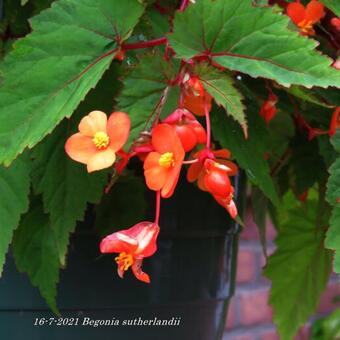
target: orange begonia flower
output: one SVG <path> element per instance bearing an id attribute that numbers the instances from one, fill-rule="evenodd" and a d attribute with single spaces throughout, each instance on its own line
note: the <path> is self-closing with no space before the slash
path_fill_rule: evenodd
<path id="1" fill-rule="evenodd" d="M 305 8 L 300 2 L 296 2 L 290 3 L 287 7 L 287 14 L 291 19 L 299 28 L 302 35 L 314 35 L 315 33 L 313 26 L 315 24 L 323 17 L 325 13 L 323 4 L 316 0 L 311 0 Z"/>
<path id="2" fill-rule="evenodd" d="M 110 167 L 116 160 L 116 152 L 122 148 L 128 138 L 130 127 L 130 120 L 128 114 L 121 112 L 114 112 L 107 120 L 107 116 L 104 112 L 98 111 L 93 111 L 84 117 L 83 117 L 78 126 L 79 132 L 68 138 L 65 145 L 65 150 L 69 157 L 76 161 L 87 165 L 87 171 L 90 172 Z"/>
<path id="3" fill-rule="evenodd" d="M 268 97 L 267 99 L 262 105 L 259 113 L 262 118 L 264 119 L 267 124 L 269 124 L 272 119 L 276 116 L 277 111 L 276 104 L 278 100 L 278 97 L 272 92 L 270 92 Z"/>
<path id="4" fill-rule="evenodd" d="M 156 240 L 160 230 L 159 226 L 152 222 L 144 221 L 146 222 L 141 222 L 128 229 L 119 231 L 107 236 L 101 241 L 100 250 L 103 253 L 120 253 L 115 259 L 118 266 L 118 274 L 122 279 L 125 272 L 131 267 L 133 273 L 138 280 L 148 283 L 150 283 L 149 275 L 141 270 L 143 258 L 151 256 L 156 252 L 157 248 Z"/>
<path id="5" fill-rule="evenodd" d="M 170 197 L 173 193 L 179 178 L 181 168 L 185 154 L 183 147 L 179 138 L 172 126 L 165 124 L 158 124 L 153 130 L 151 143 L 155 151 L 149 153 L 144 162 L 144 173 L 147 186 L 152 190 L 156 191 L 161 190 L 161 196 L 165 198 Z"/>

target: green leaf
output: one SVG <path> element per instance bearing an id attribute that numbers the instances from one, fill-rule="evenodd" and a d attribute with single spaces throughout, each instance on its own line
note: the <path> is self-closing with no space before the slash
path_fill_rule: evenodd
<path id="1" fill-rule="evenodd" d="M 222 146 L 230 150 L 241 168 L 245 170 L 249 179 L 253 184 L 258 186 L 263 192 L 275 205 L 279 205 L 279 198 L 276 191 L 272 177 L 270 175 L 270 169 L 268 163 L 264 157 L 266 151 L 264 140 L 269 137 L 264 124 L 257 112 L 252 112 L 248 115 L 249 119 L 249 135 L 248 139 L 245 139 L 241 129 L 236 122 L 229 118 L 221 110 L 212 112 L 212 129 L 214 134 L 214 138 L 217 139 Z"/>
<path id="2" fill-rule="evenodd" d="M 8 164 L 26 147 L 32 147 L 48 133 L 65 117 L 69 117 L 90 89 L 95 86 L 112 61 L 117 46 L 116 39 L 123 41 L 128 37 L 143 11 L 144 7 L 138 0 L 127 0 L 123 2 L 100 0 L 61 0 L 54 3 L 51 9 L 45 10 L 31 21 L 33 33 L 15 43 L 13 51 L 6 56 L 0 70 L 0 74 L 5 79 L 0 91 L 0 162 Z"/>
<path id="3" fill-rule="evenodd" d="M 340 72 L 331 67 L 332 60 L 314 50 L 317 44 L 314 40 L 301 36 L 296 32 L 288 29 L 289 18 L 285 15 L 275 13 L 276 9 L 272 8 L 262 8 L 254 7 L 251 0 L 197 0 L 195 4 L 190 6 L 182 13 L 176 13 L 174 24 L 174 32 L 169 35 L 169 41 L 178 58 L 190 59 L 196 55 L 211 53 L 213 61 L 231 70 L 243 72 L 254 77 L 263 77 L 276 80 L 280 84 L 287 86 L 294 84 L 308 87 L 315 86 L 325 87 L 334 86 L 340 87 Z"/>
<path id="4" fill-rule="evenodd" d="M 107 180 L 107 173 L 102 171 L 92 174 L 88 174 L 85 166 L 74 161 L 68 158 L 64 150 L 64 145 L 66 140 L 72 132 L 67 128 L 69 123 L 65 121 L 48 137 L 33 150 L 34 161 L 33 184 L 36 193 L 42 194 L 43 198 L 44 211 L 50 214 L 50 225 L 56 235 L 57 241 L 57 248 L 61 265 L 65 266 L 65 259 L 69 238 L 69 234 L 74 231 L 77 221 L 83 220 L 86 207 L 88 202 L 92 203 L 96 203 L 100 200 L 104 186 Z"/>
<path id="5" fill-rule="evenodd" d="M 30 186 L 30 160 L 26 157 L 20 157 L 8 168 L 0 167 L 0 214 L 1 218 L 0 225 L 0 277 L 1 275 L 2 269 L 5 262 L 5 256 L 12 238 L 13 232 L 16 228 L 18 226 L 21 214 L 25 212 L 28 208 L 28 197 Z"/>
<path id="6" fill-rule="evenodd" d="M 322 3 L 332 11 L 339 17 L 340 17 L 340 4 L 338 0 L 321 0 Z"/>
<path id="7" fill-rule="evenodd" d="M 18 228 L 15 233 L 13 241 L 13 251 L 18 271 L 27 273 L 33 285 L 38 287 L 41 294 L 54 313 L 59 314 L 56 304 L 56 287 L 59 277 L 59 262 L 57 244 L 57 235 L 49 223 L 48 215 L 44 214 L 41 203 L 35 200 L 31 204 L 30 210 L 22 219 Z"/>
<path id="8" fill-rule="evenodd" d="M 334 206 L 332 213 L 330 221 L 330 226 L 327 232 L 325 244 L 328 249 L 331 249 L 335 251 L 334 262 L 333 264 L 335 272 L 340 273 L 340 234 L 339 230 L 340 222 L 340 205 L 335 207 Z"/>
<path id="9" fill-rule="evenodd" d="M 267 249 L 266 226 L 266 220 L 268 208 L 268 198 L 256 187 L 252 187 L 251 196 L 252 215 L 257 226 L 259 231 L 260 240 L 264 256 L 267 258 Z"/>
<path id="10" fill-rule="evenodd" d="M 117 99 L 119 110 L 129 113 L 131 120 L 131 129 L 129 142 L 132 143 L 135 138 L 138 137 L 139 133 L 143 130 L 147 120 L 156 112 L 160 105 L 162 96 L 166 95 L 168 87 L 168 82 L 175 77 L 175 70 L 174 65 L 169 62 L 165 61 L 163 57 L 159 54 L 150 54 L 143 57 L 138 64 L 124 80 L 124 87 L 120 95 Z"/>
<path id="11" fill-rule="evenodd" d="M 289 195 L 289 207 L 286 211 L 283 204 L 284 216 L 279 218 L 280 224 L 280 232 L 276 240 L 277 250 L 270 258 L 264 273 L 272 282 L 270 302 L 274 309 L 274 321 L 278 328 L 281 340 L 292 340 L 299 327 L 306 322 L 309 316 L 315 312 L 321 294 L 326 287 L 331 270 L 332 253 L 323 247 L 324 235 L 324 230 L 327 223 L 327 214 L 323 215 L 320 226 L 318 222 L 320 218 L 317 200 L 310 200 L 303 206 L 295 200 L 292 204 L 293 196 Z"/>
<path id="12" fill-rule="evenodd" d="M 327 198 L 328 202 L 332 205 L 340 204 L 340 157 L 337 158 L 337 159 L 332 165 L 329 169 L 330 176 L 328 180 L 327 187 Z"/>
<path id="13" fill-rule="evenodd" d="M 242 94 L 238 90 L 235 86 L 232 78 L 230 74 L 216 70 L 216 69 L 206 64 L 201 64 L 196 67 L 194 72 L 199 76 L 202 81 L 205 88 L 209 93 L 215 99 L 216 103 L 224 108 L 230 116 L 232 116 L 236 121 L 240 123 L 246 134 L 247 130 L 247 125 L 245 113 L 245 108 L 242 102 L 243 98 Z"/>

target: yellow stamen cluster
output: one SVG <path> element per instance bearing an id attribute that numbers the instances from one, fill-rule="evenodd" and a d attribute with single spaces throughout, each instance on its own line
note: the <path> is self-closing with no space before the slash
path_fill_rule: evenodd
<path id="1" fill-rule="evenodd" d="M 108 147 L 110 140 L 109 136 L 104 132 L 100 131 L 101 132 L 96 132 L 93 138 L 93 142 L 97 149 L 101 149 L 99 150 L 105 149 Z"/>
<path id="2" fill-rule="evenodd" d="M 116 257 L 115 260 L 117 263 L 120 270 L 122 270 L 127 271 L 129 268 L 134 262 L 133 257 L 131 254 L 127 254 L 126 252 L 123 252 L 119 254 L 120 255 Z"/>
<path id="3" fill-rule="evenodd" d="M 159 165 L 165 168 L 169 168 L 173 166 L 174 166 L 175 163 L 174 156 L 172 152 L 167 152 L 163 154 L 162 154 L 160 158 L 159 159 Z"/>
<path id="4" fill-rule="evenodd" d="M 313 27 L 313 23 L 310 21 L 305 20 L 301 21 L 298 25 L 298 26 L 303 33 L 308 33 L 306 34 L 314 32 Z"/>

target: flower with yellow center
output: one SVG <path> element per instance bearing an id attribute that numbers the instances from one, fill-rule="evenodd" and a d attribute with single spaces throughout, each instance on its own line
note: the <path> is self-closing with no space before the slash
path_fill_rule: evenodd
<path id="1" fill-rule="evenodd" d="M 108 117 L 104 112 L 98 111 L 93 111 L 82 118 L 78 126 L 79 132 L 74 134 L 67 139 L 65 146 L 65 150 L 69 157 L 78 162 L 86 164 L 88 173 L 107 168 L 113 165 L 116 159 L 116 154 L 123 146 L 128 139 L 130 127 L 130 120 L 128 115 L 123 112 L 114 112 Z"/>
<path id="2" fill-rule="evenodd" d="M 110 142 L 110 139 L 106 132 L 98 131 L 100 132 L 96 132 L 92 140 L 97 149 L 102 150 L 107 148 Z"/>
<path id="3" fill-rule="evenodd" d="M 175 162 L 173 153 L 171 152 L 166 152 L 161 155 L 159 159 L 159 165 L 167 169 L 174 166 Z"/>

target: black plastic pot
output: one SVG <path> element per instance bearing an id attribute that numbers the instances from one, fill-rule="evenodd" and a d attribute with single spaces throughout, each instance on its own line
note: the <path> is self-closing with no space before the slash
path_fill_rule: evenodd
<path id="1" fill-rule="evenodd" d="M 219 206 L 208 194 L 200 192 L 196 187 L 184 184 L 178 187 L 174 196 L 170 199 L 162 201 L 161 232 L 158 242 L 158 251 L 153 257 L 145 259 L 143 268 L 150 276 L 152 280 L 150 285 L 138 282 L 129 271 L 123 281 L 117 276 L 114 255 L 99 257 L 98 248 L 98 239 L 92 235 L 77 233 L 73 238 L 70 248 L 67 270 L 62 271 L 58 291 L 58 305 L 62 314 L 61 320 L 51 313 L 39 295 L 37 289 L 32 288 L 26 276 L 16 271 L 13 259 L 9 256 L 0 285 L 0 325 L 1 339 L 11 340 L 24 339 L 59 339 L 68 340 L 107 339 L 128 340 L 136 338 L 143 340 L 161 339 L 166 340 L 220 340 L 222 336 L 229 300 L 234 290 L 238 232 L 238 226 L 230 220 L 225 210 Z M 98 320 L 111 320 L 111 325 L 89 326 L 87 318 Z M 243 181 L 237 180 L 236 186 L 239 204 L 244 190 Z M 40 318 L 56 318 L 51 324 L 38 325 Z M 155 325 L 162 320 L 168 320 L 170 325 Z M 123 325 L 124 320 L 129 320 L 136 323 L 136 325 Z M 142 325 L 148 319 L 151 325 Z"/>

